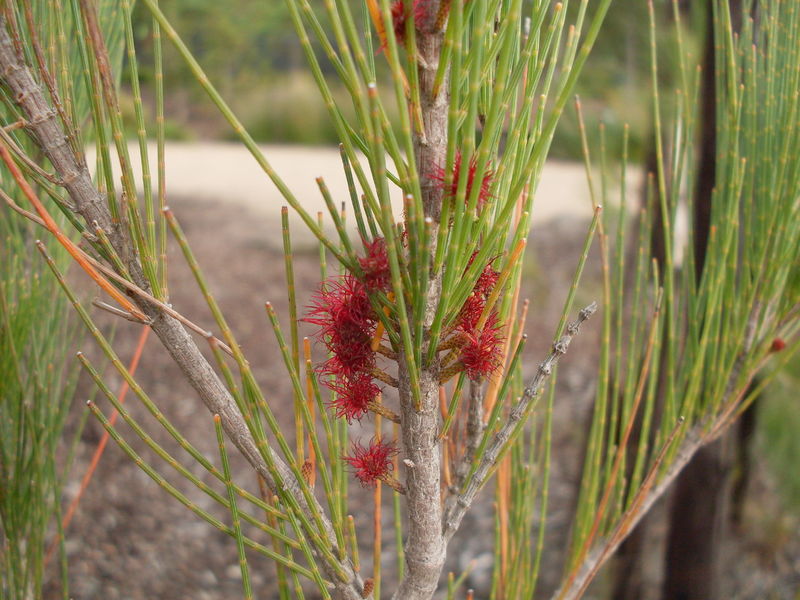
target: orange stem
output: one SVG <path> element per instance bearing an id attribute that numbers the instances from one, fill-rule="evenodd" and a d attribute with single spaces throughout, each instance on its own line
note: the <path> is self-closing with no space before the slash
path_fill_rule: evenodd
<path id="1" fill-rule="evenodd" d="M 378 350 L 382 338 L 385 330 L 383 322 L 379 320 L 377 324 L 376 329 L 371 342 L 371 350 L 374 352 Z M 382 308 L 384 313 L 387 317 L 391 314 L 388 306 Z M 387 295 L 388 300 L 391 302 L 394 300 L 394 296 L 393 292 L 389 292 Z"/>
<path id="2" fill-rule="evenodd" d="M 388 41 L 382 15 L 380 9 L 376 0 L 366 0 L 367 5 L 370 16 L 379 38 L 381 42 L 381 47 L 384 48 L 388 46 Z"/>
<path id="3" fill-rule="evenodd" d="M 307 404 L 311 419 L 311 423 L 314 424 L 315 414 L 315 408 L 313 384 L 311 371 L 306 371 L 306 380 Z M 310 433 L 306 436 L 308 449 L 308 460 L 311 466 L 309 481 L 309 486 L 313 489 L 315 485 L 316 473 L 316 456 Z M 304 337 L 303 342 L 304 359 L 308 365 L 311 360 L 311 345 L 308 337 Z"/>
<path id="4" fill-rule="evenodd" d="M 109 282 L 87 261 L 78 247 L 63 233 L 37 196 L 12 158 L 5 144 L 0 143 L 0 155 L 8 167 L 21 190 L 34 207 L 47 228 L 80 266 L 94 281 L 123 307 L 139 320 L 145 322 L 149 319 L 122 293 Z"/>
<path id="5" fill-rule="evenodd" d="M 505 586 L 508 569 L 509 533 L 509 524 L 508 519 L 510 499 L 510 453 L 501 461 L 497 475 L 498 497 L 498 512 L 500 524 L 500 555 L 501 567 L 500 586 L 501 592 L 499 596 L 504 597 L 503 590 Z"/>
<path id="6" fill-rule="evenodd" d="M 374 495 L 374 528 L 373 551 L 373 576 L 375 596 L 379 597 L 381 569 L 381 558 L 382 536 L 381 518 L 382 496 L 382 482 L 379 480 L 375 482 Z M 380 414 L 376 414 L 374 423 L 375 429 L 375 438 L 377 442 L 381 442 L 381 431 L 382 419 Z"/>

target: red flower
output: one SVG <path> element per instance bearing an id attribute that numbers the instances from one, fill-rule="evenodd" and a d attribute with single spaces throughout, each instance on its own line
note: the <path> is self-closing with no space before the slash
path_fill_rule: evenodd
<path id="1" fill-rule="evenodd" d="M 404 44 L 405 40 L 407 15 L 406 14 L 403 0 L 395 0 L 391 6 L 391 13 L 394 33 L 399 44 Z M 417 28 L 419 23 L 423 22 L 426 16 L 426 8 L 427 0 L 414 0 L 413 5 L 413 13 L 412 17 Z"/>
<path id="2" fill-rule="evenodd" d="M 319 326 L 318 337 L 332 354 L 331 358 L 322 365 L 321 372 L 338 376 L 342 375 L 351 376 L 356 373 L 370 371 L 375 365 L 375 354 L 371 348 L 371 342 L 376 326 L 376 317 L 368 300 L 365 285 L 350 275 L 325 281 L 313 300 L 304 321 Z"/>
<path id="3" fill-rule="evenodd" d="M 318 367 L 319 374 L 337 377 L 343 376 L 352 377 L 359 373 L 369 373 L 375 366 L 375 354 L 371 349 L 371 336 L 357 332 L 350 332 L 348 341 L 344 342 L 339 341 L 326 343 L 331 350 L 332 356 Z M 328 387 L 333 387 L 327 383 Z"/>
<path id="4" fill-rule="evenodd" d="M 375 317 L 364 286 L 359 280 L 349 274 L 341 277 L 330 278 L 323 283 L 310 304 L 308 314 L 303 321 L 320 326 L 319 336 L 328 336 L 345 324 L 352 323 L 365 329 L 372 327 L 375 322 Z"/>
<path id="5" fill-rule="evenodd" d="M 500 274 L 501 273 L 493 269 L 490 262 L 484 269 L 477 281 L 474 289 L 476 293 L 483 295 L 484 297 L 488 297 L 499 279 Z"/>
<path id="6" fill-rule="evenodd" d="M 498 314 L 493 311 L 489 316 L 482 330 L 478 331 L 473 329 L 463 331 L 462 335 L 465 342 L 461 349 L 460 360 L 469 378 L 475 380 L 490 374 L 500 365 L 501 357 L 503 336 L 501 334 Z"/>
<path id="7" fill-rule="evenodd" d="M 390 288 L 391 282 L 391 278 L 387 248 L 384 237 L 377 237 L 371 242 L 363 241 L 366 252 L 365 258 L 358 258 L 359 264 L 364 273 L 364 282 L 368 291 L 381 290 L 386 291 Z"/>
<path id="8" fill-rule="evenodd" d="M 374 401 L 380 392 L 380 388 L 372 381 L 372 377 L 365 373 L 357 373 L 350 377 L 342 377 L 328 385 L 336 394 L 335 399 L 329 403 L 329 407 L 333 409 L 337 418 L 346 418 L 349 424 L 353 419 L 360 420 L 368 411 L 369 404 Z"/>
<path id="9" fill-rule="evenodd" d="M 467 299 L 458 316 L 455 326 L 463 331 L 470 331 L 474 330 L 485 306 L 485 297 L 474 290 Z"/>
<path id="10" fill-rule="evenodd" d="M 462 163 L 462 152 L 458 150 L 455 157 L 452 181 L 448 189 L 445 189 L 446 174 L 445 169 L 441 167 L 437 167 L 432 178 L 440 183 L 441 188 L 445 190 L 446 197 L 453 198 L 457 195 L 458 185 Z M 491 196 L 490 189 L 491 183 L 494 173 L 492 170 L 487 170 L 483 176 L 478 194 L 477 205 L 477 210 L 480 211 Z M 472 188 L 477 170 L 477 159 L 474 155 L 469 162 L 465 197 L 468 202 L 472 192 Z"/>
<path id="11" fill-rule="evenodd" d="M 492 268 L 493 259 L 486 266 L 477 281 L 473 291 L 467 299 L 460 312 L 456 323 L 458 328 L 467 331 L 474 329 L 483 311 L 487 299 L 499 279 L 500 273 Z M 471 266 L 477 253 L 477 250 L 471 257 L 468 263 L 468 267 Z"/>
<path id="12" fill-rule="evenodd" d="M 378 441 L 373 438 L 367 447 L 362 446 L 359 442 L 353 442 L 351 448 L 351 455 L 342 457 L 354 470 L 354 474 L 363 486 L 374 486 L 376 481 L 386 479 L 393 469 L 392 458 L 398 451 L 392 444 Z"/>

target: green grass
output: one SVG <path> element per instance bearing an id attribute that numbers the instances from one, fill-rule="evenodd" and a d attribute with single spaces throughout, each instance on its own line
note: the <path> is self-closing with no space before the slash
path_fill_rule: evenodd
<path id="1" fill-rule="evenodd" d="M 32 226 L 2 206 L 0 210 L 0 362 L 0 536 L 3 546 L 0 556 L 0 597 L 10 600 L 41 598 L 43 581 L 48 570 L 58 572 L 58 553 L 46 569 L 45 554 L 60 521 L 61 490 L 65 479 L 68 452 L 62 452 L 62 434 L 73 396 L 77 373 L 69 350 L 77 335 L 69 305 L 38 255 L 32 248 L 35 233 Z M 61 552 L 62 587 L 66 598 L 66 561 Z M 51 248 L 63 266 L 69 259 L 64 250 Z"/>

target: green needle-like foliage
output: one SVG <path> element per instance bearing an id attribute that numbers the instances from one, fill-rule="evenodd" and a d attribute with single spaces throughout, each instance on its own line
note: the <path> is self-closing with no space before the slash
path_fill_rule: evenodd
<path id="1" fill-rule="evenodd" d="M 58 294 L 57 285 L 30 250 L 30 243 L 35 233 L 29 224 L 13 216 L 8 208 L 0 207 L 0 337 L 0 538 L 2 545 L 0 556 L 0 594 L 10 599 L 40 598 L 46 572 L 45 555 L 61 520 L 61 495 L 69 465 L 58 458 L 71 454 L 71 440 L 61 439 L 72 401 L 77 375 L 70 356 L 70 347 L 77 341 L 79 332 L 66 298 Z M 63 545 L 48 569 L 58 571 L 61 560 L 66 561 Z M 68 264 L 69 258 L 63 251 L 57 259 L 63 265 Z M 66 593 L 66 570 L 61 579 Z"/>
<path id="2" fill-rule="evenodd" d="M 665 259 L 657 274 L 644 259 L 647 237 L 639 239 L 633 266 L 623 264 L 625 212 L 620 215 L 616 260 L 604 249 L 602 258 L 609 271 L 605 294 L 612 302 L 608 309 L 595 409 L 570 554 L 568 586 L 560 597 L 577 597 L 586 584 L 579 572 L 593 546 L 608 554 L 620 542 L 620 522 L 638 520 L 645 510 L 641 490 L 651 472 L 656 486 L 668 485 L 695 450 L 719 436 L 758 394 L 751 385 L 757 374 L 769 381 L 797 348 L 798 266 L 800 259 L 800 204 L 798 99 L 800 11 L 796 5 L 777 2 L 759 2 L 758 19 L 746 18 L 739 35 L 733 37 L 728 2 L 714 2 L 713 13 L 717 56 L 717 139 L 716 184 L 710 201 L 712 210 L 702 277 L 695 283 L 696 264 L 694 237 L 704 233 L 691 218 L 686 239 L 673 238 L 682 189 L 695 189 L 696 93 L 691 84 L 678 95 L 677 116 L 670 120 L 661 117 L 659 87 L 653 87 L 658 162 L 656 201 L 664 218 Z M 674 50 L 682 67 L 682 83 L 692 82 L 695 66 L 681 40 Z M 630 454 L 625 449 L 635 419 L 640 430 L 638 447 Z M 623 280 L 633 275 L 638 282 L 631 294 L 623 291 Z M 652 61 L 654 81 L 659 63 L 654 40 Z M 650 280 L 655 292 L 643 292 L 638 283 Z M 694 204 L 708 199 L 687 197 L 689 215 Z M 672 440 L 665 459 L 657 465 L 667 440 Z M 679 248 L 684 258 L 680 264 L 674 257 Z M 614 376 L 613 392 L 608 382 L 610 373 Z"/>
<path id="3" fill-rule="evenodd" d="M 67 297 L 59 293 L 58 285 L 36 253 L 33 241 L 44 233 L 32 223 L 20 220 L 9 203 L 25 208 L 25 201 L 6 170 L 0 176 L 4 204 L 0 208 L 0 409 L 0 597 L 11 599 L 43 598 L 43 584 L 50 573 L 58 573 L 64 599 L 69 597 L 66 557 L 62 527 L 62 490 L 67 480 L 77 436 L 66 440 L 63 434 L 75 390 L 78 372 L 71 350 L 81 336 Z M 25 2 L 7 9 L 15 18 L 22 47 L 31 61 L 54 61 L 46 85 L 64 91 L 64 101 L 58 108 L 62 117 L 73 123 L 84 122 L 89 110 L 89 98 L 82 84 L 79 47 L 68 43 L 66 31 L 73 26 L 65 3 Z M 67 208 L 68 198 L 33 162 L 21 166 L 40 187 L 47 206 L 60 226 L 84 228 Z M 122 48 L 121 21 L 111 27 L 114 7 L 106 1 L 99 9 L 115 65 L 119 65 Z M 17 127 L 3 132 L 3 144 L 14 144 L 20 152 L 36 154 L 34 142 L 19 135 Z M 15 122 L 22 116 L 10 102 L 0 108 L 4 127 Z M 63 269 L 69 265 L 69 256 L 63 248 L 56 248 L 53 259 Z M 86 132 L 75 129 L 67 142 L 79 147 Z M 81 432 L 85 415 L 75 433 Z"/>
<path id="4" fill-rule="evenodd" d="M 53 225 L 47 227 L 78 263 L 119 304 L 108 310 L 151 327 L 214 417 L 222 471 L 163 416 L 157 403 L 133 378 L 62 275 L 63 266 L 39 245 L 61 286 L 100 348 L 151 414 L 188 454 L 177 458 L 122 406 L 85 357 L 82 361 L 104 395 L 156 455 L 225 510 L 231 526 L 195 504 L 126 441 L 94 403 L 89 409 L 132 460 L 173 497 L 236 541 L 245 597 L 255 597 L 246 555 L 252 549 L 275 561 L 280 598 L 301 597 L 311 589 L 324 598 L 356 600 L 392 587 L 380 579 L 381 555 L 363 556 L 367 532 L 356 531 L 349 501 L 350 477 L 375 490 L 376 504 L 390 485 L 399 577 L 393 597 L 404 600 L 428 600 L 441 588 L 453 598 L 467 574 L 443 574 L 449 544 L 481 490 L 493 480 L 496 530 L 491 598 L 532 598 L 546 553 L 562 551 L 545 545 L 550 486 L 556 369 L 586 320 L 598 312 L 601 328 L 596 396 L 565 570 L 557 598 L 578 598 L 622 540 L 701 446 L 717 438 L 755 397 L 754 376 L 765 386 L 798 348 L 800 220 L 800 9 L 793 3 L 765 0 L 734 36 L 727 2 L 714 0 L 718 155 L 705 259 L 695 255 L 695 237 L 707 234 L 690 219 L 686 238 L 676 237 L 681 205 L 692 209 L 697 167 L 698 95 L 694 66 L 679 22 L 674 58 L 681 87 L 669 112 L 662 105 L 654 10 L 650 4 L 652 90 L 657 167 L 638 221 L 626 205 L 627 129 L 622 144 L 620 209 L 607 212 L 611 183 L 605 133 L 599 135 L 600 184 L 595 185 L 583 117 L 578 116 L 594 210 L 559 321 L 539 334 L 553 341 L 531 381 L 523 381 L 526 303 L 520 307 L 522 264 L 539 182 L 556 127 L 568 104 L 612 1 L 434 0 L 285 0 L 288 16 L 339 141 L 347 197 L 335 198 L 323 179 L 316 180 L 328 214 L 311 215 L 273 167 L 155 1 L 140 2 L 152 19 L 155 120 L 143 109 L 138 24 L 128 0 L 66 0 L 37 4 L 38 21 L 11 7 L 0 21 L 0 75 L 4 102 L 3 157 L 16 178 L 2 177 L 5 193 L 50 196 L 84 244 L 73 248 Z M 292 389 L 289 403 L 260 385 L 166 198 L 163 62 L 166 40 L 270 180 L 318 241 L 322 282 L 309 307 L 299 307 L 288 208 L 281 211 L 288 316 L 266 303 L 267 318 Z M 169 303 L 166 235 L 174 237 L 214 321 L 197 325 Z M 600 255 L 603 294 L 587 307 L 576 306 L 581 278 L 592 252 Z M 393 421 L 393 437 L 379 430 L 370 442 L 351 439 L 348 424 L 375 416 Z M 261 485 L 256 493 L 235 482 L 227 452 L 232 446 L 244 455 Z M 128 131 L 120 110 L 119 53 L 124 47 L 136 131 Z M 315 327 L 326 359 L 315 363 L 309 339 L 300 340 L 300 320 Z M 95 143 L 99 163 L 92 176 L 82 153 L 85 140 Z M 279 427 L 278 409 L 293 407 L 293 436 Z M 664 257 L 652 263 L 647 250 L 656 235 L 664 239 Z M 148 138 L 156 138 L 156 184 L 148 162 Z M 136 174 L 128 157 L 131 138 L 144 166 Z M 198 465 L 217 479 L 208 484 L 192 473 Z M 212 365 L 189 332 L 199 335 L 213 357 Z M 270 535 L 271 547 L 256 542 L 257 529 Z M 57 355 L 62 347 L 54 333 L 46 339 Z M 27 217 L 50 224 L 43 208 Z M 19 456 L 6 447 L 2 467 Z M 374 530 L 373 547 L 379 547 L 384 530 Z M 37 39 L 50 41 L 46 60 Z M 121 188 L 112 174 L 118 161 Z"/>

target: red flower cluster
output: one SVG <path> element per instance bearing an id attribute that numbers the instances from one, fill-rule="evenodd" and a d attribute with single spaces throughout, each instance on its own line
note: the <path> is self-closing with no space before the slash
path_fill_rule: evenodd
<path id="1" fill-rule="evenodd" d="M 371 376 L 366 373 L 357 373 L 350 377 L 341 377 L 337 380 L 328 382 L 326 385 L 336 393 L 335 399 L 328 404 L 338 418 L 346 418 L 349 424 L 353 419 L 360 420 L 368 412 L 370 403 L 374 401 L 380 392 L 380 388 L 374 383 Z"/>
<path id="2" fill-rule="evenodd" d="M 319 326 L 318 336 L 332 356 L 320 366 L 320 373 L 327 376 L 323 383 L 337 394 L 331 405 L 337 417 L 345 417 L 349 422 L 353 419 L 360 419 L 367 413 L 369 404 L 380 394 L 380 389 L 373 381 L 372 372 L 375 367 L 376 355 L 371 346 L 378 320 L 367 295 L 369 291 L 388 288 L 390 278 L 385 240 L 377 238 L 371 243 L 365 242 L 366 256 L 358 259 L 364 274 L 363 282 L 350 274 L 326 280 L 312 301 L 304 321 Z"/>
<path id="3" fill-rule="evenodd" d="M 458 185 L 463 159 L 461 151 L 458 150 L 455 157 L 452 181 L 449 187 L 445 189 L 446 172 L 443 167 L 438 167 L 433 174 L 432 178 L 440 183 L 441 188 L 445 190 L 445 195 L 449 198 L 453 198 L 457 195 Z M 478 193 L 477 205 L 477 210 L 480 211 L 491 196 L 490 189 L 492 180 L 494 173 L 491 169 L 484 173 L 483 178 L 480 183 L 480 190 Z M 469 162 L 467 177 L 466 192 L 466 199 L 469 200 L 477 171 L 477 157 L 473 156 Z"/>
<path id="4" fill-rule="evenodd" d="M 460 360 L 469 379 L 476 380 L 489 375 L 500 365 L 501 344 L 503 340 L 498 314 L 492 310 L 482 330 L 472 329 L 463 332 L 464 345 L 461 349 Z"/>
<path id="5" fill-rule="evenodd" d="M 500 273 L 492 268 L 491 261 L 484 269 L 479 277 L 473 290 L 462 308 L 457 321 L 457 327 L 463 331 L 470 331 L 475 328 L 485 306 L 488 297 L 496 284 L 499 277 Z M 478 252 L 474 252 L 468 263 L 468 268 L 471 266 Z"/>
<path id="6" fill-rule="evenodd" d="M 482 329 L 478 329 L 478 323 L 486 305 L 487 300 L 498 280 L 500 273 L 493 269 L 490 261 L 480 275 L 472 292 L 462 308 L 456 322 L 456 327 L 462 341 L 460 360 L 468 376 L 474 380 L 492 373 L 500 364 L 503 338 L 498 313 L 492 309 Z M 471 256 L 468 265 L 472 265 L 477 252 Z"/>
<path id="7" fill-rule="evenodd" d="M 399 44 L 403 44 L 405 41 L 407 14 L 406 14 L 403 0 L 395 0 L 391 6 L 391 13 L 394 33 Z M 412 17 L 415 24 L 421 23 L 426 18 L 427 0 L 414 0 L 413 5 L 413 12 Z"/>
<path id="8" fill-rule="evenodd" d="M 349 463 L 354 470 L 354 474 L 364 487 L 374 486 L 377 481 L 387 479 L 393 469 L 392 458 L 398 451 L 392 444 L 372 439 L 367 447 L 362 446 L 359 442 L 353 442 L 351 448 L 351 456 L 342 456 L 343 460 Z"/>
<path id="9" fill-rule="evenodd" d="M 386 243 L 384 237 L 377 237 L 372 243 L 365 241 L 363 242 L 366 252 L 365 258 L 358 257 L 358 261 L 361 268 L 364 273 L 364 283 L 369 291 L 378 290 L 389 291 L 391 284 L 391 277 Z"/>
<path id="10" fill-rule="evenodd" d="M 319 326 L 318 337 L 332 354 L 331 358 L 323 364 L 321 369 L 324 374 L 351 376 L 357 373 L 373 369 L 375 356 L 370 347 L 377 320 L 368 299 L 365 286 L 352 275 L 345 275 L 340 278 L 330 279 L 324 283 L 311 305 L 304 321 Z"/>

